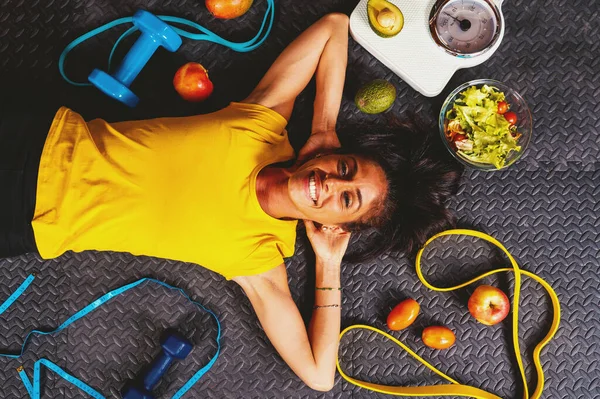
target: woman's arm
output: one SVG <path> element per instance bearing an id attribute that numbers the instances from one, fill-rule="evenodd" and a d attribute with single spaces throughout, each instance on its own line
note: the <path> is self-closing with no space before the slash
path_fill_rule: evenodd
<path id="1" fill-rule="evenodd" d="M 244 102 L 261 104 L 275 110 L 289 120 L 291 115 L 295 99 L 306 86 L 312 77 L 316 74 L 317 91 L 314 106 L 314 113 L 312 125 L 312 134 L 318 136 L 307 144 L 300 152 L 304 157 L 318 148 L 315 147 L 335 148 L 339 146 L 335 126 L 341 102 L 347 64 L 348 30 L 348 16 L 335 13 L 324 17 L 311 26 L 289 45 L 276 60 L 251 94 Z"/>
<path id="2" fill-rule="evenodd" d="M 330 390 L 334 385 L 335 364 L 338 348 L 338 336 L 340 331 L 341 297 L 341 290 L 315 290 L 315 306 L 338 305 L 313 309 L 312 317 L 307 331 L 299 311 L 290 294 L 285 264 L 274 269 L 256 276 L 244 276 L 233 278 L 245 291 L 253 307 L 266 334 L 277 351 L 294 372 L 312 389 L 323 391 Z M 312 222 L 306 222 L 308 234 L 317 256 L 316 265 L 316 287 L 340 288 L 340 264 L 351 234 L 338 231 L 324 231 L 315 228 Z"/>
<path id="3" fill-rule="evenodd" d="M 283 265 L 261 275 L 240 277 L 234 279 L 245 291 L 269 340 L 283 359 L 298 376 L 312 389 L 326 391 L 333 387 L 335 372 L 335 363 L 338 347 L 338 337 L 340 330 L 340 307 L 314 309 L 308 332 L 299 311 L 290 294 L 285 266 Z M 323 283 L 339 287 L 339 265 L 324 265 L 317 261 L 317 270 L 321 269 Z M 314 304 L 340 304 L 340 291 L 317 291 Z"/>

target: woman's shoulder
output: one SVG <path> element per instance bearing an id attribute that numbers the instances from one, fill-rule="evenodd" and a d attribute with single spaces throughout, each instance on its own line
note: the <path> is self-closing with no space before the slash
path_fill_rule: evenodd
<path id="1" fill-rule="evenodd" d="M 259 104 L 240 102 L 232 102 L 226 109 L 226 114 L 236 126 L 240 126 L 250 132 L 257 134 L 263 140 L 270 142 L 276 143 L 287 140 L 287 132 L 285 129 L 288 122 L 284 117 L 275 111 L 269 108 Z"/>

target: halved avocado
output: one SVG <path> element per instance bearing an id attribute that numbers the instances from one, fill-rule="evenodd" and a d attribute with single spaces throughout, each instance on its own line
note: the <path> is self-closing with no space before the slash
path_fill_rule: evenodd
<path id="1" fill-rule="evenodd" d="M 400 9 L 389 1 L 383 0 L 369 0 L 367 4 L 367 10 L 369 22 L 371 27 L 375 33 L 382 37 L 387 38 L 395 36 L 402 30 L 404 23 L 403 15 Z"/>

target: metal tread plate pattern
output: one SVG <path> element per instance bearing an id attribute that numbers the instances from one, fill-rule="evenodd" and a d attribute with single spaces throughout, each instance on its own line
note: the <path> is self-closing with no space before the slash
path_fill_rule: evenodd
<path id="1" fill-rule="evenodd" d="M 539 274 L 556 289 L 562 304 L 562 327 L 542 355 L 546 376 L 545 398 L 600 398 L 600 273 L 600 3 L 594 0 L 517 0 L 504 3 L 506 33 L 501 46 L 490 60 L 474 68 L 458 71 L 441 95 L 430 100 L 415 92 L 351 39 L 346 88 L 339 123 L 342 128 L 362 123 L 385 124 L 387 116 L 403 117 L 413 112 L 434 123 L 445 95 L 462 82 L 477 78 L 495 78 L 517 89 L 529 103 L 534 119 L 534 136 L 526 155 L 508 170 L 494 173 L 466 171 L 458 196 L 450 202 L 461 226 L 483 230 L 503 242 L 524 268 Z M 244 41 L 255 34 L 264 13 L 265 1 L 258 0 L 247 14 L 236 21 L 217 21 L 208 14 L 202 1 L 193 0 L 85 0 L 38 1 L 6 0 L 0 1 L 0 85 L 3 101 L 43 101 L 53 106 L 64 104 L 82 113 L 86 119 L 101 117 L 111 121 L 210 112 L 246 96 L 278 54 L 300 32 L 329 11 L 350 12 L 358 2 L 339 0 L 312 2 L 277 1 L 274 31 L 265 44 L 256 51 L 242 55 L 209 43 L 185 41 L 178 53 L 157 52 L 132 87 L 142 102 L 132 111 L 91 88 L 74 88 L 61 81 L 56 64 L 63 47 L 78 36 L 114 18 L 132 15 L 140 7 L 159 14 L 190 18 L 233 40 Z M 309 389 L 283 363 L 264 335 L 247 300 L 239 287 L 196 265 L 119 253 L 86 252 L 43 261 L 33 255 L 0 260 L 0 301 L 7 297 L 31 271 L 39 276 L 24 296 L 0 318 L 0 347 L 16 351 L 29 329 L 54 327 L 71 314 L 109 290 L 142 277 L 154 277 L 180 287 L 220 316 L 223 328 L 223 355 L 186 397 L 231 398 L 360 398 L 385 397 L 350 385 L 337 376 L 334 390 L 323 394 Z M 215 323 L 173 292 L 147 285 L 127 293 L 56 336 L 33 338 L 22 360 L 0 359 L 0 398 L 24 398 L 28 396 L 15 370 L 22 363 L 30 374 L 34 360 L 48 358 L 109 397 L 116 397 L 126 381 L 146 367 L 158 350 L 159 336 L 167 328 L 177 328 L 197 344 L 192 356 L 172 368 L 157 388 L 158 397 L 170 397 L 214 352 Z M 422 312 L 416 324 L 395 335 L 452 377 L 509 399 L 520 397 L 522 390 L 511 349 L 509 323 L 489 328 L 476 323 L 465 308 L 470 289 L 444 294 L 433 293 L 418 283 L 412 258 L 392 254 L 358 264 L 343 264 L 343 327 L 358 322 L 384 327 L 387 313 L 397 301 L 410 296 L 420 301 Z M 369 332 L 353 332 L 344 339 L 340 353 L 344 368 L 358 378 L 390 384 L 442 383 L 407 355 Z M 443 284 L 504 263 L 495 250 L 466 238 L 451 238 L 434 244 L 425 257 L 430 280 Z M 549 304 L 540 287 L 525 278 L 521 304 L 521 337 L 530 378 L 532 345 L 544 335 L 550 322 Z M 200 105 L 183 103 L 172 89 L 171 80 L 176 67 L 191 60 L 205 64 L 217 89 L 209 101 Z M 398 89 L 398 100 L 385 116 L 362 115 L 352 103 L 358 85 L 375 78 L 388 78 Z M 73 51 L 66 68 L 72 79 L 83 81 L 94 66 L 104 68 L 110 48 L 122 30 L 114 29 Z M 306 318 L 310 314 L 312 253 L 301 231 L 294 257 L 287 262 L 291 290 Z M 300 95 L 288 130 L 296 148 L 309 134 L 314 86 Z M 445 352 L 424 348 L 419 337 L 423 327 L 436 323 L 448 325 L 457 333 L 457 344 Z M 77 398 L 83 394 L 51 373 L 43 373 L 44 398 Z M 504 275 L 488 279 L 509 291 L 513 278 Z M 366 234 L 353 237 L 352 246 L 370 239 Z M 122 56 L 130 45 L 128 41 L 116 54 Z"/>

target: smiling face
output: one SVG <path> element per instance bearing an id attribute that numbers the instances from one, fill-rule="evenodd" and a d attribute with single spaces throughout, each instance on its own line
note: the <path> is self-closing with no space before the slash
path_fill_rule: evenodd
<path id="1" fill-rule="evenodd" d="M 354 155 L 332 154 L 309 160 L 291 175 L 288 181 L 288 191 L 293 204 L 302 215 L 306 219 L 325 225 L 340 225 L 357 221 L 377 212 L 377 207 L 381 205 L 387 193 L 388 184 L 383 170 L 376 162 Z"/>

